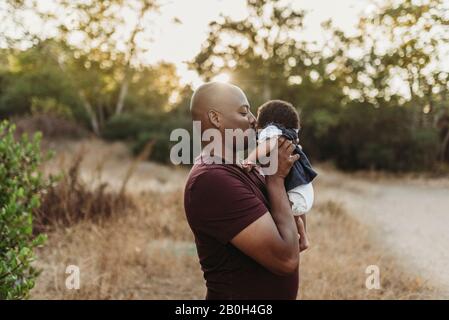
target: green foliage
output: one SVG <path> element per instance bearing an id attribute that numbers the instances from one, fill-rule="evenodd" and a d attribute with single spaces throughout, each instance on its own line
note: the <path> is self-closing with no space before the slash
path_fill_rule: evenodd
<path id="1" fill-rule="evenodd" d="M 69 77 L 60 69 L 54 59 L 55 56 L 64 56 L 68 52 L 60 45 L 51 41 L 47 41 L 39 44 L 36 46 L 24 51 L 12 51 L 4 50 L 0 51 L 0 55 L 4 57 L 8 61 L 7 68 L 0 74 L 0 78 L 2 78 L 0 92 L 0 117 L 9 117 L 13 115 L 19 115 L 28 114 L 33 111 L 38 112 L 50 111 L 59 114 L 60 112 L 73 114 L 79 120 L 84 117 L 81 107 L 81 102 L 74 89 Z"/>
<path id="2" fill-rule="evenodd" d="M 151 118 L 146 115 L 138 115 L 127 113 L 122 113 L 124 114 L 114 116 L 109 119 L 104 128 L 102 134 L 105 139 L 110 140 L 117 140 L 136 139 L 142 131 L 148 131 L 152 129 L 152 122 Z"/>
<path id="3" fill-rule="evenodd" d="M 153 146 L 152 151 L 150 155 L 150 159 L 156 161 L 163 163 L 169 163 L 170 159 L 170 150 L 173 144 L 168 139 L 169 135 L 159 132 L 143 131 L 138 135 L 137 139 L 132 146 L 132 150 L 134 154 L 139 154 L 144 148 L 146 144 L 150 141 L 154 140 L 155 142 Z"/>
<path id="4" fill-rule="evenodd" d="M 0 299 L 16 299 L 27 298 L 30 291 L 34 286 L 38 271 L 32 265 L 34 258 L 33 249 L 45 242 L 45 235 L 33 235 L 32 213 L 40 204 L 40 193 L 49 186 L 37 168 L 42 160 L 39 146 L 41 135 L 37 133 L 31 140 L 24 134 L 20 140 L 16 141 L 14 137 L 15 126 L 5 121 L 0 124 L 0 260 Z"/>
<path id="5" fill-rule="evenodd" d="M 312 160 L 333 160 L 341 168 L 349 170 L 370 168 L 397 171 L 424 169 L 431 170 L 436 163 L 437 156 L 444 147 L 442 139 L 438 139 L 438 131 L 445 132 L 448 126 L 437 128 L 438 118 L 448 110 L 446 101 L 449 93 L 449 74 L 434 66 L 439 66 L 445 57 L 437 54 L 441 45 L 447 42 L 447 34 L 436 34 L 435 29 L 446 27 L 449 22 L 443 11 L 443 1 L 431 0 L 425 3 L 403 0 L 394 4 L 390 1 L 380 1 L 372 6 L 376 8 L 371 13 L 360 17 L 359 32 L 349 37 L 343 32 L 333 27 L 330 20 L 323 25 L 327 40 L 319 47 L 312 43 L 300 41 L 292 35 L 302 33 L 304 13 L 287 7 L 279 1 L 269 0 L 247 0 L 248 16 L 241 20 L 236 20 L 228 16 L 210 24 L 209 35 L 191 65 L 206 81 L 223 72 L 228 73 L 234 82 L 243 88 L 254 108 L 269 99 L 282 99 L 292 102 L 300 111 L 302 124 L 301 143 Z M 401 81 L 402 89 L 409 89 L 410 96 L 406 97 L 395 90 L 393 84 Z"/>
<path id="6" fill-rule="evenodd" d="M 381 169 L 393 171 L 404 171 L 430 169 L 435 165 L 438 146 L 438 135 L 435 129 L 415 129 L 410 112 L 403 107 L 395 108 L 387 107 L 380 112 L 368 104 L 363 105 L 355 104 L 345 110 L 341 115 L 339 125 L 335 132 L 338 138 L 336 142 L 339 149 L 335 156 L 338 166 L 344 169 Z"/>
<path id="7" fill-rule="evenodd" d="M 171 106 L 170 100 L 172 95 L 183 90 L 173 64 L 164 63 L 148 66 L 128 66 L 129 79 L 124 82 L 121 74 L 124 67 L 119 60 L 120 56 L 116 57 L 117 61 L 111 61 L 107 63 L 96 56 L 92 57 L 80 54 L 76 49 L 54 40 L 45 40 L 26 50 L 0 50 L 0 61 L 6 60 L 5 67 L 0 69 L 0 118 L 33 113 L 49 113 L 67 118 L 72 118 L 85 127 L 90 127 L 96 134 L 100 135 L 104 125 L 110 118 L 121 113 L 116 111 L 119 94 L 125 89 L 123 111 L 131 113 L 156 113 L 162 110 L 168 110 Z"/>
<path id="8" fill-rule="evenodd" d="M 74 116 L 73 115 L 70 107 L 59 102 L 53 98 L 43 98 L 33 97 L 31 101 L 31 112 L 34 114 L 47 114 L 63 118 L 70 119 Z"/>
<path id="9" fill-rule="evenodd" d="M 191 127 L 190 116 L 176 111 L 175 112 L 161 113 L 149 115 L 147 114 L 131 114 L 127 113 L 112 117 L 106 124 L 103 133 L 103 137 L 109 140 L 127 140 L 131 145 L 132 151 L 138 155 L 149 141 L 154 140 L 155 142 L 150 155 L 150 159 L 156 161 L 164 163 L 169 163 L 170 149 L 176 142 L 168 141 L 172 130 L 179 128 L 184 128 L 191 131 Z"/>

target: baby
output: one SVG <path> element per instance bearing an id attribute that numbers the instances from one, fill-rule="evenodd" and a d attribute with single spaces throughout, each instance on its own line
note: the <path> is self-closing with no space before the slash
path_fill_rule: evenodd
<path id="1" fill-rule="evenodd" d="M 285 180 L 285 186 L 298 227 L 298 231 L 300 238 L 300 251 L 304 250 L 308 248 L 309 244 L 306 232 L 306 218 L 305 213 L 309 212 L 312 207 L 314 200 L 314 190 L 312 185 L 312 181 L 317 175 L 299 144 L 299 140 L 298 136 L 300 127 L 300 121 L 299 116 L 296 110 L 290 103 L 279 100 L 273 100 L 265 103 L 258 110 L 257 121 L 258 137 L 257 141 L 258 145 L 256 149 L 248 155 L 247 159 L 244 161 L 243 166 L 249 168 L 265 155 L 275 146 L 274 142 L 278 137 L 283 136 L 293 142 L 296 146 L 294 153 L 299 154 L 300 158 L 296 161 Z M 302 221 L 297 220 L 299 215 Z"/>

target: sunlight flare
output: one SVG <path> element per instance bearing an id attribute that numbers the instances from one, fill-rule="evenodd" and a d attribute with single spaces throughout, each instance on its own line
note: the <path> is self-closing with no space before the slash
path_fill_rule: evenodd
<path id="1" fill-rule="evenodd" d="M 231 78 L 229 74 L 227 73 L 222 73 L 212 78 L 212 81 L 214 81 L 226 83 L 230 82 Z"/>

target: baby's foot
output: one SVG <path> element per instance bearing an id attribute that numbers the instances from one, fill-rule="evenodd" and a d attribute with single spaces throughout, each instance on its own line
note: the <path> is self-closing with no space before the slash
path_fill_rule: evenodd
<path id="1" fill-rule="evenodd" d="M 310 245 L 307 234 L 304 234 L 300 236 L 299 244 L 300 248 L 300 252 L 301 252 L 309 248 Z"/>

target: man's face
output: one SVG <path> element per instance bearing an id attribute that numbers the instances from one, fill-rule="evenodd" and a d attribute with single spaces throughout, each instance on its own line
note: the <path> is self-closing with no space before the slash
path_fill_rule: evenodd
<path id="1" fill-rule="evenodd" d="M 235 89 L 230 92 L 227 105 L 221 110 L 222 118 L 221 116 L 222 125 L 221 132 L 224 138 L 225 136 L 225 129 L 240 130 L 238 131 L 234 131 L 236 134 L 232 140 L 233 141 L 225 141 L 229 145 L 231 142 L 234 150 L 247 149 L 249 142 L 248 135 L 243 136 L 240 134 L 250 129 L 255 129 L 256 119 L 250 110 L 249 103 L 244 93 L 240 90 Z M 244 141 L 244 145 L 241 147 L 237 145 L 240 138 Z"/>

